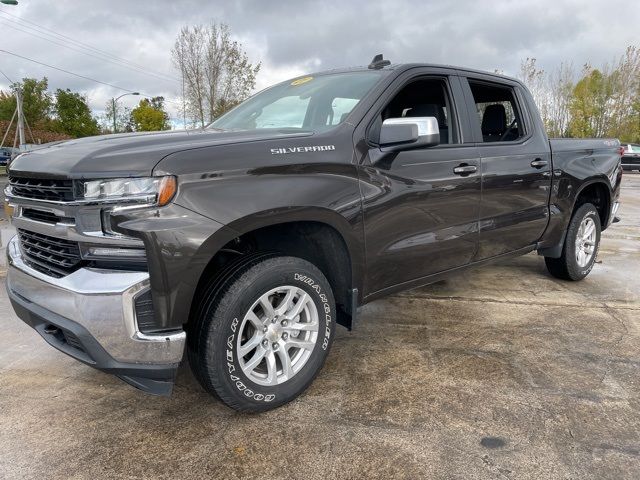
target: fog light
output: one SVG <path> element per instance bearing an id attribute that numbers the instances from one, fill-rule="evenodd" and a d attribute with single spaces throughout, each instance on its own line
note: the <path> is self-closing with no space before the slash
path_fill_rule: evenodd
<path id="1" fill-rule="evenodd" d="M 123 258 L 121 257 L 132 258 L 146 258 L 146 251 L 143 249 L 123 248 L 113 247 L 89 247 L 88 252 L 91 256 L 98 257 L 116 257 Z"/>

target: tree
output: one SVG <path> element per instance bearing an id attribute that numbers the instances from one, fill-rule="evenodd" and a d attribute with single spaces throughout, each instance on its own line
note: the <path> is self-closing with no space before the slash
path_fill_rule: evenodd
<path id="1" fill-rule="evenodd" d="M 611 92 L 611 100 L 608 105 L 610 112 L 609 117 L 609 123 L 606 128 L 606 135 L 622 139 L 633 138 L 633 131 L 639 128 L 637 112 L 637 106 L 640 99 L 640 48 L 630 46 L 620 58 L 615 66 L 609 74 L 609 80 Z"/>
<path id="2" fill-rule="evenodd" d="M 237 41 L 232 41 L 228 25 L 214 23 L 207 26 L 184 27 L 178 36 L 172 50 L 172 61 L 182 76 L 184 101 L 189 115 L 195 123 L 203 127 L 230 108 L 246 98 L 255 86 L 255 80 L 261 66 L 259 62 L 255 65 L 249 62 L 248 56 Z"/>
<path id="3" fill-rule="evenodd" d="M 48 81 L 45 76 L 41 81 L 33 78 L 24 78 L 21 84 L 16 82 L 10 86 L 10 92 L 0 92 L 0 120 L 9 120 L 16 108 L 16 102 L 15 95 L 18 88 L 22 88 L 23 106 L 24 116 L 28 124 L 32 127 L 46 123 L 50 118 L 53 108 L 53 101 L 52 97 L 47 90 L 48 86 Z"/>
<path id="4" fill-rule="evenodd" d="M 120 107 L 116 101 L 115 106 L 115 112 L 114 109 L 114 101 L 108 100 L 105 106 L 105 112 L 103 117 L 100 118 L 104 133 L 113 133 L 113 119 L 115 114 L 117 132 L 133 132 L 133 126 L 131 120 L 131 109 L 127 107 Z"/>
<path id="5" fill-rule="evenodd" d="M 569 123 L 569 134 L 574 137 L 600 137 L 605 135 L 607 128 L 610 111 L 608 107 L 612 96 L 612 87 L 609 76 L 597 69 L 592 69 L 589 65 L 585 65 L 583 77 L 576 85 L 573 91 L 573 97 L 570 104 L 571 119 Z"/>
<path id="6" fill-rule="evenodd" d="M 142 99 L 137 107 L 132 110 L 131 115 L 132 123 L 135 131 L 157 131 L 170 129 L 169 116 L 164 107 L 164 98 L 160 96 L 149 99 Z"/>
<path id="7" fill-rule="evenodd" d="M 519 78 L 525 83 L 531 92 L 539 111 L 549 137 L 562 137 L 568 135 L 569 105 L 572 97 L 573 85 L 573 67 L 569 64 L 561 63 L 559 67 L 555 72 L 549 73 L 542 69 L 538 69 L 535 58 L 527 58 L 521 65 Z"/>
<path id="8" fill-rule="evenodd" d="M 547 108 L 547 130 L 550 137 L 566 137 L 568 134 L 568 130 L 570 118 L 570 106 L 574 84 L 574 71 L 572 63 L 561 63 L 558 69 L 549 76 L 547 83 L 549 90 L 549 104 Z"/>
<path id="9" fill-rule="evenodd" d="M 97 120 L 93 117 L 85 97 L 76 92 L 72 92 L 68 89 L 64 90 L 58 89 L 55 94 L 56 101 L 55 105 L 56 121 L 59 130 L 73 137 L 82 137 L 100 134 L 100 130 Z"/>

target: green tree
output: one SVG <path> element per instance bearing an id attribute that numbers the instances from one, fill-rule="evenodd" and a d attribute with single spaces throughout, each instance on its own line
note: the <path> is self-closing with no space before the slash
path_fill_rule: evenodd
<path id="1" fill-rule="evenodd" d="M 97 121 L 92 114 L 85 97 L 76 92 L 72 92 L 68 89 L 64 90 L 58 89 L 55 94 L 55 111 L 57 118 L 55 123 L 59 130 L 73 137 L 82 137 L 100 134 L 100 129 Z"/>
<path id="2" fill-rule="evenodd" d="M 609 107 L 613 91 L 610 75 L 605 74 L 586 65 L 583 78 L 575 85 L 569 109 L 571 118 L 569 125 L 569 132 L 571 137 L 600 137 L 606 134 L 608 125 Z"/>
<path id="3" fill-rule="evenodd" d="M 169 116 L 164 107 L 164 98 L 160 96 L 149 99 L 142 99 L 137 107 L 131 111 L 131 122 L 135 131 L 157 131 L 170 129 Z"/>
<path id="4" fill-rule="evenodd" d="M 42 125 L 47 123 L 50 119 L 53 107 L 53 101 L 52 97 L 47 90 L 48 86 L 48 81 L 45 76 L 41 81 L 33 78 L 24 78 L 21 84 L 16 82 L 10 86 L 10 92 L 0 92 L 0 120 L 9 120 L 16 108 L 16 102 L 15 95 L 18 88 L 22 88 L 23 108 L 24 116 L 28 124 L 33 127 L 37 125 Z"/>

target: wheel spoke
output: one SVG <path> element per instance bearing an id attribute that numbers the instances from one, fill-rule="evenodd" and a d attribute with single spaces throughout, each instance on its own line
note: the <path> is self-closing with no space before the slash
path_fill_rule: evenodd
<path id="1" fill-rule="evenodd" d="M 275 314 L 274 309 L 272 305 L 268 295 L 267 294 L 260 296 L 259 302 L 263 309 L 267 318 L 269 319 L 274 317 Z"/>
<path id="2" fill-rule="evenodd" d="M 241 345 L 238 351 L 240 357 L 244 357 L 259 345 L 260 345 L 263 336 L 261 332 L 260 333 L 256 332 L 251 339 L 248 340 L 245 344 Z"/>
<path id="3" fill-rule="evenodd" d="M 277 352 L 281 362 L 282 366 L 282 372 L 284 376 L 288 379 L 292 377 L 294 373 L 289 355 L 285 348 L 280 348 Z"/>
<path id="4" fill-rule="evenodd" d="M 245 319 L 249 321 L 250 321 L 256 330 L 261 331 L 263 326 L 263 321 L 259 319 L 255 313 L 251 310 L 246 314 Z"/>
<path id="5" fill-rule="evenodd" d="M 244 366 L 244 372 L 252 372 L 261 362 L 265 355 L 267 351 L 260 346 L 257 349 L 255 353 L 252 357 Z"/>
<path id="6" fill-rule="evenodd" d="M 307 350 L 312 350 L 316 342 L 300 340 L 294 338 L 290 338 L 287 342 L 286 344 L 287 348 L 299 348 Z"/>
<path id="7" fill-rule="evenodd" d="M 317 332 L 319 327 L 318 322 L 297 322 L 289 325 L 286 330 L 302 331 L 306 331 Z"/>
<path id="8" fill-rule="evenodd" d="M 285 314 L 290 307 L 293 299 L 296 292 L 294 288 L 290 288 L 281 302 L 278 306 L 273 312 L 277 315 L 281 315 Z"/>
<path id="9" fill-rule="evenodd" d="M 268 372 L 266 382 L 268 384 L 273 385 L 277 383 L 277 370 L 276 359 L 275 355 L 273 351 L 269 351 L 266 355 L 267 370 Z"/>
<path id="10" fill-rule="evenodd" d="M 586 227 L 583 233 L 583 238 L 585 239 L 589 239 L 594 231 L 595 229 L 595 224 L 592 222 L 586 226 Z"/>
<path id="11" fill-rule="evenodd" d="M 293 319 L 299 315 L 302 311 L 307 303 L 310 299 L 309 295 L 305 292 L 303 292 L 298 299 L 294 307 L 286 314 L 288 318 Z"/>

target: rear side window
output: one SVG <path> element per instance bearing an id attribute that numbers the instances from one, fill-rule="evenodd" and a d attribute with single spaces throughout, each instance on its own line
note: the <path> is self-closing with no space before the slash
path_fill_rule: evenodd
<path id="1" fill-rule="evenodd" d="M 469 81 L 477 112 L 477 120 L 480 126 L 484 143 L 506 141 L 516 141 L 525 136 L 525 129 L 522 120 L 522 115 L 518 108 L 513 89 L 509 87 Z"/>

